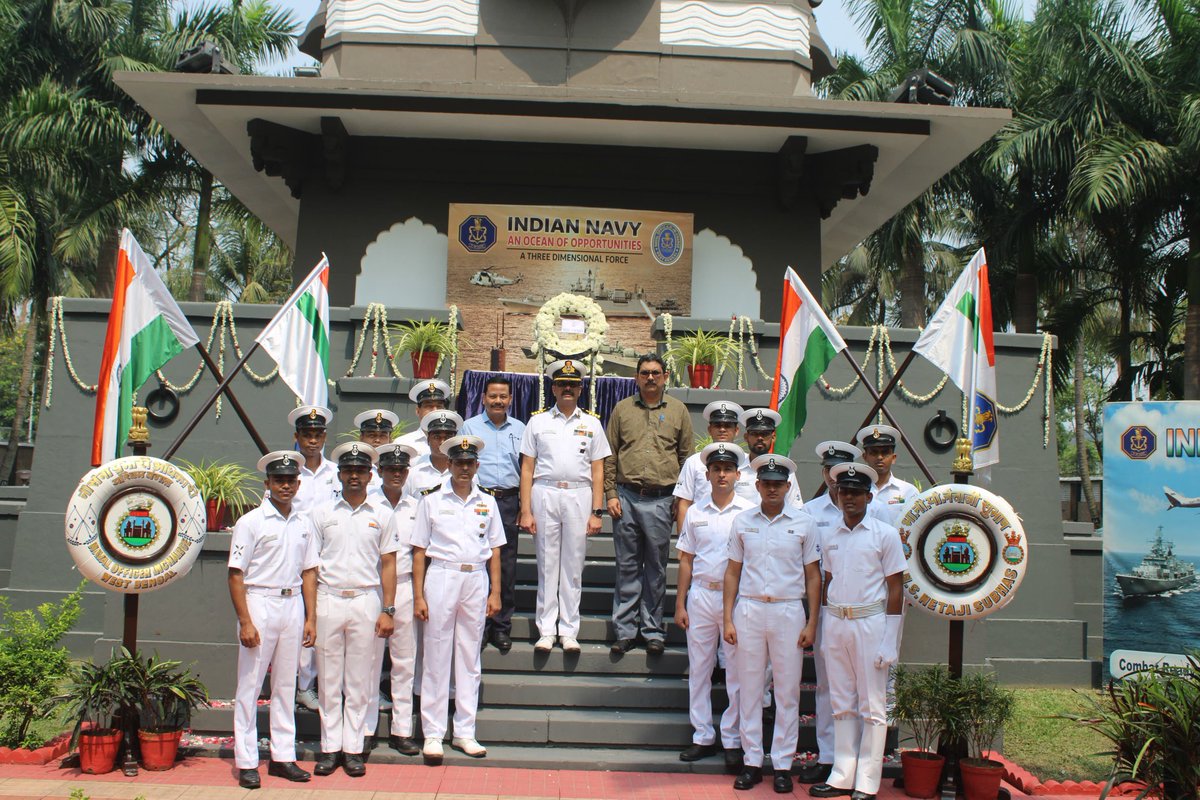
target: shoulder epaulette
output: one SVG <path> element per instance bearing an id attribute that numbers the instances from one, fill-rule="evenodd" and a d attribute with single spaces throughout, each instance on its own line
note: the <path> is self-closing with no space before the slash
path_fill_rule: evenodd
<path id="1" fill-rule="evenodd" d="M 549 410 L 550 410 L 551 406 L 546 408 L 540 409 L 535 411 L 531 413 L 531 417 L 545 412 Z"/>
<path id="2" fill-rule="evenodd" d="M 419 495 L 423 497 L 438 490 L 442 488 L 442 485 L 436 485 L 419 491 Z"/>
<path id="3" fill-rule="evenodd" d="M 585 413 L 594 417 L 598 419 L 601 418 L 599 414 L 589 409 L 584 409 Z"/>

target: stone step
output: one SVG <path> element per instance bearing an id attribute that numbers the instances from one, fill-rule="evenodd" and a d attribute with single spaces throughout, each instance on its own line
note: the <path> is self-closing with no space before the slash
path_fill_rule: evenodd
<path id="1" fill-rule="evenodd" d="M 613 589 L 611 585 L 602 586 L 589 586 L 585 585 L 581 591 L 580 609 L 582 613 L 611 613 L 612 607 Z M 535 608 L 537 587 L 536 583 L 530 583 L 518 582 L 516 586 L 516 608 L 527 609 Z M 664 601 L 664 615 L 669 616 L 673 615 L 676 592 L 673 587 L 668 587 Z"/>
<path id="2" fill-rule="evenodd" d="M 616 577 L 616 566 L 613 560 L 605 560 L 587 559 L 585 563 L 582 575 L 582 583 L 586 587 L 606 588 L 610 589 L 615 585 Z M 532 557 L 518 557 L 516 579 L 520 583 L 526 583 L 536 585 L 538 578 L 536 559 Z M 674 588 L 677 584 L 678 572 L 678 563 L 672 562 L 668 565 L 667 574 L 667 585 Z"/>
<path id="3" fill-rule="evenodd" d="M 988 657 L 986 662 L 994 668 L 999 682 L 1008 685 L 1026 685 L 1070 687 L 1087 686 L 1099 687 L 1101 683 L 1102 662 L 1082 659 L 1020 658 L 1002 658 Z"/>
<path id="4" fill-rule="evenodd" d="M 615 638 L 610 613 L 581 614 L 579 635 L 577 638 L 582 642 L 609 643 Z M 515 641 L 524 641 L 535 642 L 539 635 L 532 614 L 518 613 L 513 616 L 511 636 Z M 673 618 L 665 619 L 667 631 L 666 641 L 670 644 L 686 645 L 686 632 L 674 624 Z"/>
<path id="5" fill-rule="evenodd" d="M 606 560 L 610 562 L 615 559 L 614 541 L 610 533 L 602 533 L 588 538 L 587 543 L 586 558 L 590 560 Z M 518 557 L 536 559 L 536 546 L 535 537 L 522 531 L 518 543 Z M 671 553 L 674 554 L 674 538 Z"/>

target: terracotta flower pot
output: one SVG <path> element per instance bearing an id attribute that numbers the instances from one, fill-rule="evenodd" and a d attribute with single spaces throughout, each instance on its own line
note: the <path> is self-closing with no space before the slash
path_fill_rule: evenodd
<path id="1" fill-rule="evenodd" d="M 963 790 L 966 800 L 996 800 L 1004 773 L 1003 765 L 998 762 L 987 759 L 968 758 L 961 761 L 959 765 L 962 778 Z"/>
<path id="2" fill-rule="evenodd" d="M 938 794 L 945 758 L 939 754 L 920 751 L 903 751 L 901 755 L 905 794 L 910 797 L 919 798 L 933 798 Z"/>
<path id="3" fill-rule="evenodd" d="M 714 374 L 714 366 L 710 364 L 697 364 L 688 366 L 688 370 L 689 380 L 691 388 L 701 388 L 706 389 L 711 388 Z"/>
<path id="4" fill-rule="evenodd" d="M 114 728 L 83 730 L 79 738 L 80 770 L 87 774 L 104 774 L 113 771 L 122 739 L 121 732 Z"/>
<path id="5" fill-rule="evenodd" d="M 224 527 L 227 509 L 225 503 L 216 499 L 208 499 L 206 502 L 206 530 L 211 532 L 214 531 L 220 531 Z"/>
<path id="6" fill-rule="evenodd" d="M 181 730 L 162 732 L 150 732 L 139 729 L 138 733 L 142 758 L 142 765 L 146 770 L 155 771 L 163 771 L 173 768 L 182 734 Z"/>
<path id="7" fill-rule="evenodd" d="M 433 378 L 436 374 L 438 358 L 438 353 L 428 351 L 419 354 L 415 352 L 410 353 L 414 378 L 420 380 Z"/>

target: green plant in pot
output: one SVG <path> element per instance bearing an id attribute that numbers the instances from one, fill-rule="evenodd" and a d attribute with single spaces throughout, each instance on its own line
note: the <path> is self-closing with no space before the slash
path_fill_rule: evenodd
<path id="1" fill-rule="evenodd" d="M 119 661 L 118 669 L 126 671 L 132 692 L 135 696 L 139 719 L 138 734 L 144 768 L 148 770 L 169 770 L 174 764 L 182 733 L 189 724 L 192 710 L 208 704 L 208 692 L 202 682 L 178 661 L 161 659 L 155 654 L 144 659 L 126 652 Z"/>
<path id="2" fill-rule="evenodd" d="M 943 739 L 947 729 L 953 726 L 955 684 L 944 665 L 938 665 L 921 669 L 915 669 L 902 664 L 896 667 L 893 715 L 896 720 L 905 724 L 911 733 L 916 750 L 904 750 L 901 755 L 905 792 L 909 797 L 932 798 L 938 794 L 945 758 L 936 752 L 939 741 Z"/>
<path id="3" fill-rule="evenodd" d="M 71 744 L 78 745 L 81 771 L 90 774 L 103 774 L 113 770 L 123 736 L 119 721 L 123 713 L 136 707 L 136 694 L 127 680 L 128 675 L 120 658 L 112 658 L 107 664 L 99 665 L 92 662 L 80 662 L 75 665 L 60 695 L 53 698 L 67 716 L 75 720 Z"/>
<path id="4" fill-rule="evenodd" d="M 982 673 L 971 673 L 953 681 L 954 687 L 949 696 L 953 712 L 949 717 L 948 733 L 966 741 L 968 756 L 959 763 L 965 797 L 969 800 L 995 800 L 1003 777 L 1003 765 L 984 756 L 991 748 L 1014 713 L 1013 692 L 1000 688 L 994 676 Z"/>
<path id="5" fill-rule="evenodd" d="M 676 364 L 687 368 L 691 388 L 711 388 L 716 369 L 732 360 L 734 353 L 733 343 L 728 337 L 720 333 L 711 333 L 699 328 L 693 334 L 674 337 L 666 356 Z"/>
<path id="6" fill-rule="evenodd" d="M 393 326 L 391 333 L 393 337 L 393 352 L 411 354 L 413 377 L 417 379 L 429 379 L 436 375 L 438 363 L 441 358 L 452 354 L 456 345 L 449 324 L 430 319 L 426 321 L 415 320 Z"/>
<path id="7" fill-rule="evenodd" d="M 238 464 L 216 460 L 194 463 L 180 459 L 179 464 L 192 478 L 205 501 L 207 516 L 207 530 L 216 532 L 232 521 L 231 512 L 235 519 L 244 508 L 258 502 L 258 498 L 251 489 L 259 480 L 257 475 Z"/>

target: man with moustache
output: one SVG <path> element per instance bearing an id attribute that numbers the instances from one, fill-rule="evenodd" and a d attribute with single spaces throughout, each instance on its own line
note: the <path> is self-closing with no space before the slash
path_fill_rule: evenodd
<path id="1" fill-rule="evenodd" d="M 516 597 L 515 586 L 519 537 L 518 520 L 520 505 L 520 447 L 526 424 L 508 415 L 513 401 L 511 377 L 493 373 L 485 382 L 483 400 L 484 412 L 468 419 L 462 424 L 461 433 L 481 438 L 485 446 L 481 452 L 477 480 L 481 489 L 496 500 L 507 539 L 501 549 L 501 607 L 499 612 L 487 620 L 483 642 L 490 641 L 500 652 L 507 653 L 512 647 L 511 630 Z"/>
<path id="2" fill-rule="evenodd" d="M 693 433 L 689 412 L 682 402 L 664 394 L 669 375 L 661 356 L 652 353 L 639 357 L 636 369 L 637 393 L 618 402 L 609 417 L 607 435 L 611 453 L 605 463 L 605 492 L 608 512 L 614 518 L 614 544 L 617 572 L 612 611 L 615 638 L 610 651 L 621 655 L 634 648 L 640 632 L 649 655 L 661 655 L 665 650 L 665 629 L 663 615 L 670 538 L 674 524 L 673 494 L 680 469 L 692 451 Z"/>
<path id="3" fill-rule="evenodd" d="M 830 470 L 838 488 L 838 501 L 844 516 L 839 524 L 823 537 L 824 603 L 822 611 L 823 639 L 835 733 L 834 765 L 828 781 L 811 787 L 808 794 L 819 799 L 849 795 L 855 800 L 874 800 L 879 788 L 887 731 L 887 683 L 889 668 L 897 663 L 902 624 L 902 578 L 906 563 L 897 529 L 866 514 L 877 475 L 865 464 L 843 462 Z"/>
<path id="4" fill-rule="evenodd" d="M 293 499 L 299 486 L 300 460 L 295 450 L 270 452 L 259 459 L 257 467 L 265 476 L 266 496 L 262 504 L 243 515 L 234 525 L 230 546 L 228 581 L 231 599 L 239 624 L 238 676 L 234 715 L 234 754 L 240 787 L 255 790 L 261 785 L 258 769 L 257 700 L 266 674 L 271 672 L 270 755 L 268 774 L 299 782 L 309 781 L 311 775 L 296 765 L 294 701 L 297 663 L 303 645 L 311 646 L 316 632 L 307 624 L 301 588 L 304 561 L 312 528 L 309 518 L 293 509 Z"/>
<path id="5" fill-rule="evenodd" d="M 471 757 L 485 758 L 487 751 L 475 738 L 476 716 L 480 683 L 480 648 L 486 617 L 494 615 L 500 607 L 500 548 L 504 542 L 503 528 L 494 498 L 482 492 L 475 483 L 479 454 L 485 445 L 478 437 L 460 435 L 442 444 L 441 451 L 449 460 L 450 481 L 420 501 L 412 535 L 413 555 L 414 616 L 424 621 L 423 680 L 420 713 L 425 740 L 422 750 L 427 765 L 442 763 L 452 674 L 455 705 L 451 746 Z"/>
<path id="6" fill-rule="evenodd" d="M 421 431 L 424 438 L 427 455 L 424 459 L 414 458 L 405 487 L 405 493 L 418 500 L 422 497 L 440 488 L 449 478 L 448 469 L 449 461 L 440 450 L 442 444 L 457 434 L 463 422 L 461 417 L 454 411 L 446 410 L 434 410 L 425 415 L 421 421 Z M 405 443 L 402 436 L 398 443 Z"/>
<path id="7" fill-rule="evenodd" d="M 323 450 L 327 437 L 327 427 L 333 416 L 330 410 L 321 406 L 303 405 L 292 410 L 288 416 L 289 423 L 293 425 L 296 446 L 302 458 L 299 475 L 300 484 L 292 500 L 293 510 L 306 515 L 317 507 L 338 498 L 340 494 L 337 464 L 324 456 Z M 300 655 L 295 703 L 311 711 L 318 712 L 316 651 L 306 647 Z"/>
<path id="8" fill-rule="evenodd" d="M 579 653 L 581 648 L 578 642 L 582 580 L 588 536 L 600 533 L 603 513 L 604 460 L 611 452 L 598 417 L 577 407 L 585 370 L 573 360 L 561 360 L 548 366 L 556 405 L 531 417 L 522 441 L 521 500 L 520 525 L 535 536 L 538 576 L 536 619 L 539 635 L 534 650 L 548 654 L 558 638 L 565 653 Z"/>
<path id="9" fill-rule="evenodd" d="M 674 620 L 687 634 L 688 663 L 689 715 L 694 730 L 693 743 L 678 755 L 681 761 L 694 762 L 714 754 L 717 750 L 711 697 L 712 675 L 719 648 L 725 653 L 725 681 L 728 705 L 720 720 L 720 734 L 727 769 L 740 769 L 743 755 L 738 727 L 739 684 L 737 676 L 735 646 L 723 640 L 723 582 L 728 560 L 729 540 L 734 518 L 742 512 L 754 508 L 754 503 L 733 492 L 744 452 L 734 443 L 722 441 L 707 445 L 699 455 L 706 465 L 709 488 L 705 500 L 690 506 L 685 516 L 677 546 L 679 556 L 678 595 Z"/>
<path id="10" fill-rule="evenodd" d="M 417 381 L 409 391 L 409 398 L 416 406 L 416 422 L 421 423 L 426 416 L 434 411 L 443 410 L 448 407 L 448 399 L 451 392 L 448 384 L 438 379 Z M 428 459 L 431 452 L 430 445 L 422 429 L 419 424 L 418 429 L 398 437 L 396 441 L 416 448 L 419 455 L 413 466 Z"/>
<path id="11" fill-rule="evenodd" d="M 774 678 L 776 713 L 771 749 L 775 792 L 791 793 L 790 771 L 798 739 L 802 649 L 814 643 L 818 617 L 806 615 L 805 607 L 817 608 L 821 591 L 815 533 L 809 516 L 786 502 L 789 476 L 795 473 L 795 463 L 783 456 L 766 453 L 753 460 L 761 502 L 760 506 L 740 513 L 733 521 L 727 566 L 723 581 L 724 640 L 737 648 L 735 661 L 739 686 L 739 733 L 744 753 L 743 769 L 734 782 L 735 790 L 747 790 L 762 781 L 763 746 L 761 702 L 769 663 Z"/>
<path id="12" fill-rule="evenodd" d="M 370 445 L 350 441 L 333 450 L 342 487 L 340 499 L 317 508 L 310 514 L 316 532 L 310 539 L 304 575 L 305 607 L 315 608 L 317 662 L 322 681 L 320 697 L 322 751 L 313 770 L 318 776 L 330 775 L 341 763 L 347 775 L 358 778 L 365 774 L 363 747 L 369 731 L 366 716 L 371 697 L 377 693 L 376 637 L 385 638 L 392 634 L 394 624 L 396 580 L 396 553 L 400 546 L 394 533 L 388 534 L 391 510 L 367 497 L 367 484 L 378 455 Z"/>
<path id="13" fill-rule="evenodd" d="M 748 458 L 741 468 L 741 475 L 736 490 L 739 494 L 752 500 L 757 503 L 759 498 L 755 472 L 750 463 L 753 458 L 773 452 L 776 443 L 777 429 L 783 418 L 774 410 L 765 408 L 756 408 L 743 411 L 740 416 L 740 421 L 744 430 L 744 439 L 748 452 Z M 804 507 L 804 500 L 793 470 L 789 475 L 789 491 L 785 501 L 797 508 Z"/>

